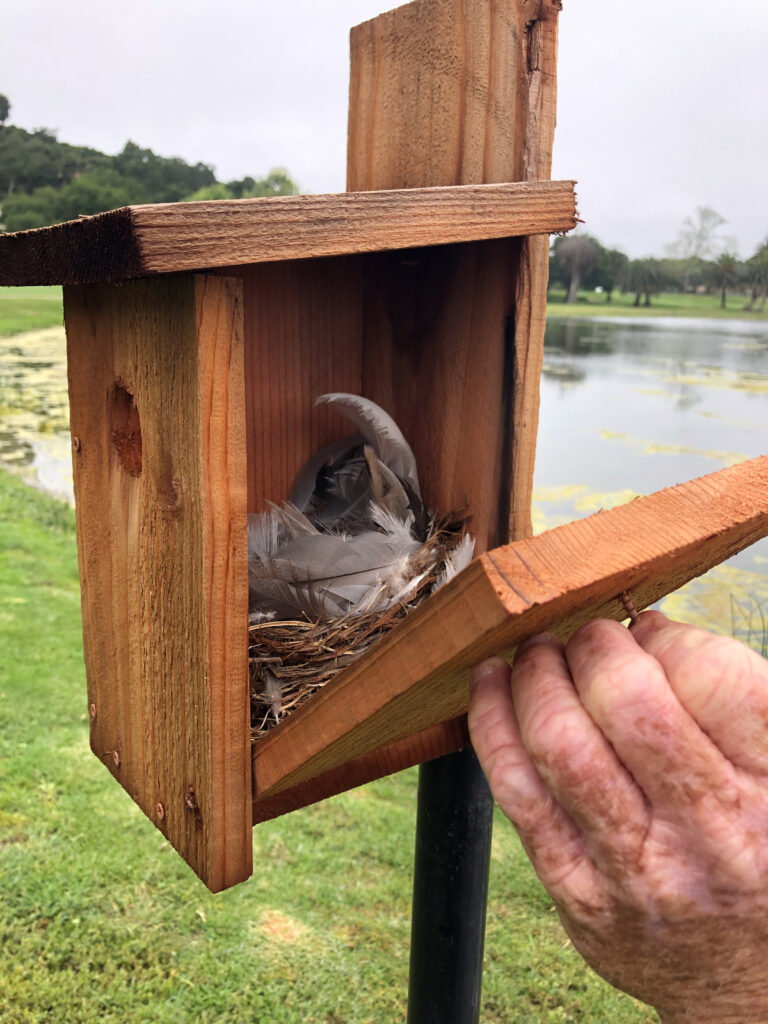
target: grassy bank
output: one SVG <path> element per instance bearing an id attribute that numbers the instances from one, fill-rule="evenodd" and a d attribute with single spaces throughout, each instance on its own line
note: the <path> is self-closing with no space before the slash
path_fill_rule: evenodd
<path id="1" fill-rule="evenodd" d="M 579 292 L 578 301 L 571 304 L 565 303 L 565 294 L 561 291 L 551 290 L 547 306 L 547 317 L 583 316 L 676 317 L 727 319 L 738 319 L 752 321 L 768 321 L 768 309 L 762 313 L 744 311 L 747 300 L 743 295 L 727 295 L 726 309 L 720 309 L 720 295 L 709 295 L 666 293 L 654 297 L 650 307 L 642 306 L 634 307 L 634 294 L 614 292 L 610 304 L 606 300 L 605 294 L 583 291 Z"/>
<path id="2" fill-rule="evenodd" d="M 743 311 L 747 300 L 741 295 L 728 295 L 725 310 L 720 309 L 720 300 L 718 295 L 686 295 L 675 293 L 665 293 L 654 298 L 650 307 L 633 307 L 634 295 L 614 292 L 611 303 L 607 303 L 604 294 L 582 291 L 576 304 L 566 304 L 564 292 L 552 291 L 547 306 L 547 316 L 554 318 L 569 316 L 663 316 L 768 321 L 768 308 L 763 314 Z M 57 287 L 39 287 L 21 288 L 0 288 L 0 337 L 63 323 L 61 289 Z"/>
<path id="3" fill-rule="evenodd" d="M 62 291 L 60 287 L 41 287 L 0 287 L 0 336 L 8 336 L 25 331 L 38 329 L 61 324 L 63 320 L 62 303 Z"/>
<path id="4" fill-rule="evenodd" d="M 255 875 L 248 883 L 215 897 L 208 894 L 88 750 L 73 512 L 0 471 L 0 1019 L 9 1024 L 101 1022 L 312 1024 L 392 1024 L 405 1019 L 416 772 L 409 771 L 262 826 L 254 831 Z M 486 1022 L 650 1022 L 654 1015 L 593 977 L 565 940 L 549 900 L 537 882 L 507 821 L 497 820 L 494 840 L 482 1020 Z"/>

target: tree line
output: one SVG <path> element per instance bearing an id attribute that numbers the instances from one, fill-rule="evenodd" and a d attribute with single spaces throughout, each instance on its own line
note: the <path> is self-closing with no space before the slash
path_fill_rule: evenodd
<path id="1" fill-rule="evenodd" d="M 650 306 L 653 297 L 665 291 L 720 293 L 721 307 L 725 308 L 728 291 L 734 288 L 745 294 L 745 309 L 764 312 L 768 290 L 768 236 L 748 259 L 740 260 L 735 250 L 735 240 L 721 232 L 726 219 L 709 207 L 698 207 L 695 213 L 685 219 L 676 240 L 666 247 L 665 256 L 631 259 L 619 249 L 608 248 L 588 232 L 557 237 L 550 250 L 550 289 L 564 289 L 569 303 L 578 301 L 579 289 L 598 290 L 604 293 L 606 302 L 610 303 L 615 290 L 634 295 L 634 306 Z"/>
<path id="2" fill-rule="evenodd" d="M 0 230 L 11 232 L 43 226 L 128 205 L 151 203 L 298 194 L 299 188 L 284 168 L 275 168 L 262 178 L 249 176 L 224 183 L 217 181 L 213 167 L 204 163 L 190 164 L 177 157 L 163 157 L 128 140 L 121 152 L 113 157 L 94 149 L 60 142 L 53 131 L 43 128 L 31 131 L 6 123 L 11 108 L 7 97 L 0 95 Z"/>
<path id="3" fill-rule="evenodd" d="M 276 168 L 260 179 L 250 176 L 227 182 L 217 182 L 213 167 L 201 162 L 192 165 L 177 157 L 165 158 L 129 140 L 115 157 L 94 149 L 60 142 L 55 133 L 43 127 L 31 131 L 6 123 L 11 109 L 7 97 L 0 94 L 0 231 L 18 231 L 52 224 L 129 205 L 299 194 L 299 188 L 284 168 Z M 699 207 L 681 226 L 677 239 L 667 247 L 664 258 L 631 259 L 619 249 L 607 248 L 591 234 L 578 233 L 555 239 L 550 254 L 550 289 L 565 289 L 567 302 L 577 302 L 579 289 L 602 290 L 608 303 L 616 290 L 634 295 L 634 305 L 650 305 L 653 297 L 664 291 L 719 291 L 723 308 L 729 288 L 739 288 L 747 294 L 747 308 L 764 311 L 768 286 L 768 237 L 747 260 L 740 260 L 735 251 L 735 241 L 721 232 L 726 220 L 709 207 Z"/>

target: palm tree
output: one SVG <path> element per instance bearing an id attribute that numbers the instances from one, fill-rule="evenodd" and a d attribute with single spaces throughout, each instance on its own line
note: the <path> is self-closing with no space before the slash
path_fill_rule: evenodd
<path id="1" fill-rule="evenodd" d="M 648 307 L 651 303 L 651 297 L 660 293 L 666 280 L 660 261 L 654 258 L 644 258 L 630 261 L 627 267 L 625 289 L 635 292 L 635 300 L 633 304 L 636 307 L 640 306 L 642 296 L 645 295 L 644 305 Z"/>
<path id="2" fill-rule="evenodd" d="M 735 282 L 738 276 L 739 262 L 737 254 L 733 252 L 727 251 L 720 254 L 713 262 L 713 268 L 718 286 L 721 291 L 721 308 L 725 309 L 726 305 L 727 289 L 729 285 Z"/>
<path id="3" fill-rule="evenodd" d="M 566 301 L 570 303 L 576 302 L 578 290 L 583 279 L 589 274 L 596 264 L 599 252 L 598 245 L 585 235 L 572 235 L 564 238 L 555 248 L 557 261 L 570 278 L 568 294 Z"/>
<path id="4" fill-rule="evenodd" d="M 745 307 L 745 311 L 753 311 L 758 297 L 762 300 L 758 312 L 764 312 L 768 290 L 768 237 L 758 247 L 753 255 L 748 259 L 744 265 L 746 276 L 750 289 L 750 299 Z"/>

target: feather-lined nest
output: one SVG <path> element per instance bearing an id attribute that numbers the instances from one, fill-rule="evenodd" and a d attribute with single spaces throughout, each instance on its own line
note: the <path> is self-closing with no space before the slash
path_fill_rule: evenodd
<path id="1" fill-rule="evenodd" d="M 304 464 L 292 486 L 289 501 L 281 507 L 271 504 L 263 512 L 249 516 L 249 646 L 252 734 L 255 741 L 365 652 L 422 600 L 469 563 L 475 546 L 471 537 L 462 534 L 462 522 L 428 513 L 422 499 L 414 454 L 394 420 L 370 399 L 336 392 L 319 398 L 316 402 L 333 405 L 359 432 L 325 447 Z"/>
<path id="2" fill-rule="evenodd" d="M 467 534 L 462 538 L 463 522 L 456 517 L 430 522 L 426 540 L 410 559 L 410 570 L 416 583 L 405 599 L 383 609 L 375 604 L 369 609 L 326 620 L 305 618 L 291 620 L 265 619 L 249 625 L 249 655 L 252 741 L 258 741 L 285 716 L 290 714 L 334 678 L 337 674 L 367 651 L 427 597 L 451 578 L 471 556 L 473 545 Z"/>

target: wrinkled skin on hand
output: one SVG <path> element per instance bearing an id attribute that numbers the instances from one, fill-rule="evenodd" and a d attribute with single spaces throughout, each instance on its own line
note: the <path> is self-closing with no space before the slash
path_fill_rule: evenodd
<path id="1" fill-rule="evenodd" d="M 497 802 L 516 827 L 537 874 L 550 893 L 571 941 L 594 969 L 611 984 L 654 1006 L 664 1022 L 768 1022 L 768 662 L 736 641 L 671 621 L 657 612 L 643 612 L 630 631 L 614 621 L 594 621 L 581 628 L 565 646 L 551 634 L 533 638 L 519 649 L 512 671 L 498 658 L 479 666 L 473 679 L 469 721 L 472 741 Z"/>

